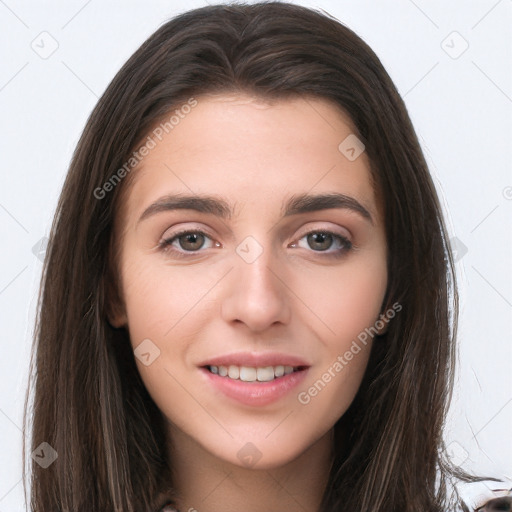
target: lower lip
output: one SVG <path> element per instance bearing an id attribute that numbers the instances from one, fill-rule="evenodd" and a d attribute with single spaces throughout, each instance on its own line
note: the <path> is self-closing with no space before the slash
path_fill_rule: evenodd
<path id="1" fill-rule="evenodd" d="M 200 368 L 210 384 L 230 398 L 248 406 L 262 406 L 270 404 L 277 401 L 289 393 L 303 381 L 308 371 L 308 368 L 285 375 L 272 381 L 264 382 L 245 382 L 240 380 L 236 380 L 214 374 L 205 368 Z"/>

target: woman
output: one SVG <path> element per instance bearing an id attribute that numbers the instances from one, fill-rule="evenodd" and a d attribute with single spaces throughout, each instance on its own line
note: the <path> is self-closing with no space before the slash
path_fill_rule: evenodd
<path id="1" fill-rule="evenodd" d="M 457 318 L 457 294 L 452 260 L 438 198 L 403 102 L 374 52 L 349 29 L 325 15 L 283 2 L 250 5 L 212 6 L 187 12 L 162 26 L 122 67 L 92 113 L 76 150 L 58 206 L 45 262 L 35 353 L 33 429 L 32 509 L 85 511 L 224 510 L 309 510 L 422 511 L 470 510 L 452 489 L 454 479 L 477 480 L 449 463 L 443 450 L 442 427 L 451 392 Z M 510 498 L 488 501 L 486 510 L 508 510 Z"/>

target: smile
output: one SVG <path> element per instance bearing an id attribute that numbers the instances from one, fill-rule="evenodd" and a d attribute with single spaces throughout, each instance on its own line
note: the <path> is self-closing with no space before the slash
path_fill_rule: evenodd
<path id="1" fill-rule="evenodd" d="M 294 367 L 286 365 L 269 366 L 261 367 L 255 367 L 231 365 L 227 366 L 220 365 L 220 366 L 209 365 L 207 368 L 212 374 L 217 374 L 222 377 L 245 382 L 269 382 L 292 373 L 296 371 L 300 371 L 301 367 Z"/>
<path id="2" fill-rule="evenodd" d="M 215 394 L 219 393 L 230 400 L 242 405 L 251 407 L 259 407 L 268 406 L 274 403 L 278 403 L 292 394 L 293 389 L 295 389 L 303 382 L 310 370 L 309 366 L 294 367 L 286 365 L 282 365 L 262 367 L 255 367 L 231 365 L 227 366 L 221 365 L 208 365 L 199 368 L 205 380 L 205 392 L 209 393 L 212 389 Z"/>

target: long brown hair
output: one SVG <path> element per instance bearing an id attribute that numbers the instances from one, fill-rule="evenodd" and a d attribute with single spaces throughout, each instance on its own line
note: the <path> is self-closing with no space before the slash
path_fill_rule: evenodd
<path id="1" fill-rule="evenodd" d="M 111 327 L 106 315 L 119 299 L 116 284 L 116 250 L 113 225 L 132 171 L 125 166 L 152 126 L 186 101 L 206 93 L 243 92 L 269 100 L 297 96 L 328 99 L 349 115 L 368 154 L 375 189 L 385 206 L 385 228 L 389 248 L 387 304 L 399 303 L 403 308 L 373 348 L 364 381 L 351 407 L 335 426 L 334 462 L 321 508 L 322 512 L 342 510 L 443 512 L 463 504 L 449 504 L 448 479 L 452 476 L 471 478 L 452 466 L 444 454 L 442 430 L 452 388 L 458 304 L 454 267 L 438 197 L 416 135 L 402 99 L 375 53 L 352 31 L 326 14 L 286 3 L 274 2 L 249 5 L 214 5 L 186 12 L 163 25 L 141 46 L 116 75 L 91 114 L 75 151 L 56 211 L 44 265 L 36 328 L 30 390 L 33 394 L 31 450 L 46 442 L 56 451 L 57 459 L 47 469 L 33 461 L 31 469 L 31 505 L 33 512 L 152 511 L 160 505 L 160 493 L 172 491 L 171 464 L 166 455 L 163 419 L 139 377 L 127 331 Z"/>

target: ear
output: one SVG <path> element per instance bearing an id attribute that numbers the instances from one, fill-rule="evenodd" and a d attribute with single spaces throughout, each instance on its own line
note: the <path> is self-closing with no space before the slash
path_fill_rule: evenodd
<path id="1" fill-rule="evenodd" d="M 104 300 L 105 314 L 110 325 L 115 328 L 127 327 L 128 321 L 123 296 L 119 268 L 118 264 L 119 258 L 118 246 L 115 241 L 116 237 L 113 233 L 108 246 L 107 255 L 107 260 L 106 271 L 103 275 L 102 283 L 102 287 L 104 291 Z"/>
<path id="2" fill-rule="evenodd" d="M 127 316 L 124 310 L 119 307 L 109 308 L 107 315 L 108 321 L 111 326 L 115 328 L 121 328 L 127 326 Z"/>
<path id="3" fill-rule="evenodd" d="M 381 336 L 387 333 L 389 324 L 389 321 L 384 314 L 381 314 L 376 322 L 377 332 L 376 336 Z"/>
<path id="4" fill-rule="evenodd" d="M 105 279 L 105 290 L 106 294 L 105 301 L 105 312 L 109 323 L 112 327 L 117 328 L 126 327 L 128 323 L 125 305 L 123 300 L 119 292 L 119 287 L 116 278 L 110 273 Z"/>
<path id="5" fill-rule="evenodd" d="M 389 327 L 389 323 L 391 319 L 387 317 L 387 313 L 390 308 L 388 304 L 384 304 L 382 308 L 378 318 L 375 323 L 375 326 L 377 330 L 376 336 L 381 336 L 387 333 Z"/>

